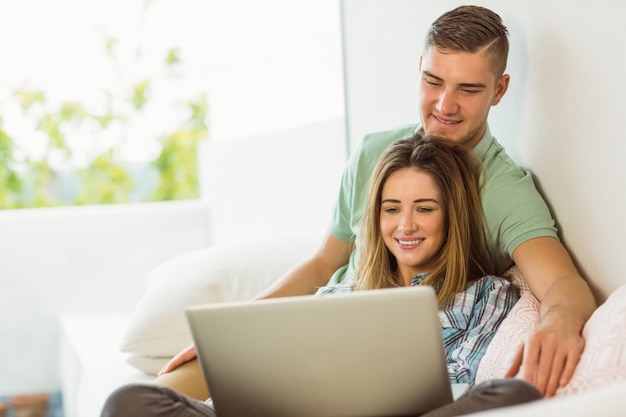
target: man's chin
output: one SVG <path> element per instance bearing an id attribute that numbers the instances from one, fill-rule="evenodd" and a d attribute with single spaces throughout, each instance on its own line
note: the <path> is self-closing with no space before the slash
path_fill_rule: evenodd
<path id="1" fill-rule="evenodd" d="M 426 130 L 426 136 L 432 139 L 439 140 L 447 142 L 456 143 L 461 141 L 460 137 L 457 135 L 453 135 L 449 133 L 445 132 L 437 131 L 430 131 Z"/>

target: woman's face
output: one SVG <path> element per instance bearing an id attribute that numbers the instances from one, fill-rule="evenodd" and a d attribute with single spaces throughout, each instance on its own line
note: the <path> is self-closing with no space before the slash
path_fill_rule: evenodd
<path id="1" fill-rule="evenodd" d="M 446 235 L 445 224 L 445 210 L 440 192 L 430 175 L 413 168 L 405 168 L 395 172 L 389 176 L 382 189 L 380 220 L 381 235 L 385 244 L 397 260 L 400 275 L 405 285 L 409 285 L 414 274 L 431 271 L 437 254 L 444 244 Z"/>

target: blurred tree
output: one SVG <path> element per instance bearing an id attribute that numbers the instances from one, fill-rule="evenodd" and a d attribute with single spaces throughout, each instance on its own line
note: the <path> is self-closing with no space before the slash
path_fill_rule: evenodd
<path id="1" fill-rule="evenodd" d="M 15 155 L 16 149 L 13 139 L 3 129 L 3 121 L 0 115 L 0 206 L 6 208 L 19 208 L 21 205 L 21 196 L 23 188 L 22 179 L 17 170 L 18 162 Z"/>
<path id="2" fill-rule="evenodd" d="M 147 169 L 135 170 L 123 157 L 123 144 L 130 138 L 133 124 L 151 117 L 145 110 L 158 96 L 158 85 L 164 81 L 154 75 L 137 78 L 137 68 L 132 68 L 133 77 L 123 73 L 117 50 L 121 43 L 116 37 L 106 36 L 104 43 L 104 52 L 118 76 L 117 84 L 121 89 L 104 92 L 105 102 L 104 110 L 93 111 L 84 103 L 77 101 L 66 101 L 56 104 L 47 99 L 44 90 L 20 88 L 8 99 L 18 104 L 23 116 L 32 124 L 33 134 L 37 133 L 39 139 L 44 138 L 43 151 L 36 157 L 25 157 L 26 153 L 3 127 L 0 113 L 0 209 L 65 205 L 104 204 L 198 198 L 198 194 L 197 151 L 199 142 L 208 138 L 208 106 L 207 93 L 201 92 L 195 97 L 169 104 L 173 114 L 182 114 L 177 126 L 152 138 L 161 147 L 154 160 L 146 163 Z M 165 77 L 175 78 L 179 76 L 176 71 L 182 64 L 180 47 L 166 50 L 162 59 Z M 61 189 L 69 171 L 75 180 L 76 191 L 68 194 Z M 80 138 L 83 149 L 79 153 L 69 137 Z M 138 187 L 144 187 L 150 178 L 155 179 L 148 195 Z M 137 44 L 135 57 L 141 59 L 141 47 Z M 90 147 L 86 147 L 86 135 L 93 139 Z M 146 2 L 146 14 L 150 2 Z M 138 182 L 137 175 L 144 177 Z M 139 80 L 130 83 L 127 79 Z"/>
<path id="3" fill-rule="evenodd" d="M 199 142 L 208 137 L 208 128 L 206 123 L 208 110 L 207 97 L 203 92 L 196 100 L 191 100 L 187 103 L 190 114 L 184 126 L 176 131 L 161 137 L 162 146 L 160 155 L 154 160 L 153 164 L 158 170 L 160 174 L 157 188 L 153 196 L 154 200 L 171 200 L 196 198 L 199 194 L 198 181 L 197 151 Z"/>

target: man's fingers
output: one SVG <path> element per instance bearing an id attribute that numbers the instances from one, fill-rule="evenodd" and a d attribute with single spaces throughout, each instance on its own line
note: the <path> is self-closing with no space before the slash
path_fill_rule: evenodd
<path id="1" fill-rule="evenodd" d="M 533 335 L 529 337 L 524 346 L 524 356 L 522 366 L 522 378 L 527 381 L 534 384 L 543 394 L 543 388 L 537 386 L 537 374 L 541 351 L 540 347 L 539 338 L 540 337 L 536 332 Z"/>
<path id="2" fill-rule="evenodd" d="M 565 364 L 564 368 L 559 381 L 559 386 L 562 387 L 569 383 L 574 373 L 579 361 L 582 350 L 573 355 L 573 354 L 568 355 Z"/>
<path id="3" fill-rule="evenodd" d="M 564 353 L 556 352 L 552 361 L 551 371 L 547 385 L 545 395 L 549 397 L 555 395 L 558 388 L 567 385 L 573 375 L 580 358 L 584 345 L 581 347 L 576 347 L 569 350 Z"/>
<path id="4" fill-rule="evenodd" d="M 576 369 L 585 346 L 584 339 L 581 338 L 580 343 L 569 351 L 565 359 L 565 363 L 558 382 L 559 387 L 563 387 L 569 383 Z"/>
<path id="5" fill-rule="evenodd" d="M 565 366 L 566 356 L 557 352 L 552 359 L 552 363 L 551 370 L 548 376 L 546 387 L 544 395 L 549 397 L 554 396 L 559 386 L 559 381 L 561 377 L 563 370 Z"/>
<path id="6" fill-rule="evenodd" d="M 524 350 L 524 345 L 522 344 L 518 350 L 517 354 L 516 354 L 510 367 L 507 371 L 505 375 L 506 378 L 514 377 L 518 374 L 523 360 Z"/>

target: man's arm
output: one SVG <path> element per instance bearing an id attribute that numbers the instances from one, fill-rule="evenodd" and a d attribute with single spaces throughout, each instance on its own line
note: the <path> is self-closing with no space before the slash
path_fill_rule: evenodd
<path id="1" fill-rule="evenodd" d="M 287 273 L 275 283 L 256 297 L 258 299 L 299 295 L 314 294 L 318 288 L 326 285 L 328 281 L 334 272 L 349 262 L 350 254 L 353 248 L 353 244 L 341 240 L 329 233 L 324 240 L 319 250 L 309 259 Z"/>
<path id="2" fill-rule="evenodd" d="M 513 259 L 533 293 L 541 303 L 540 314 L 540 322 L 537 328 L 525 342 L 506 376 L 516 376 L 521 366 L 523 379 L 533 383 L 545 396 L 553 396 L 558 388 L 567 384 L 571 378 L 584 348 L 584 340 L 581 333 L 584 325 L 597 306 L 590 288 L 578 272 L 567 251 L 558 239 L 550 237 L 540 237 L 525 242 L 517 247 L 513 253 Z"/>

